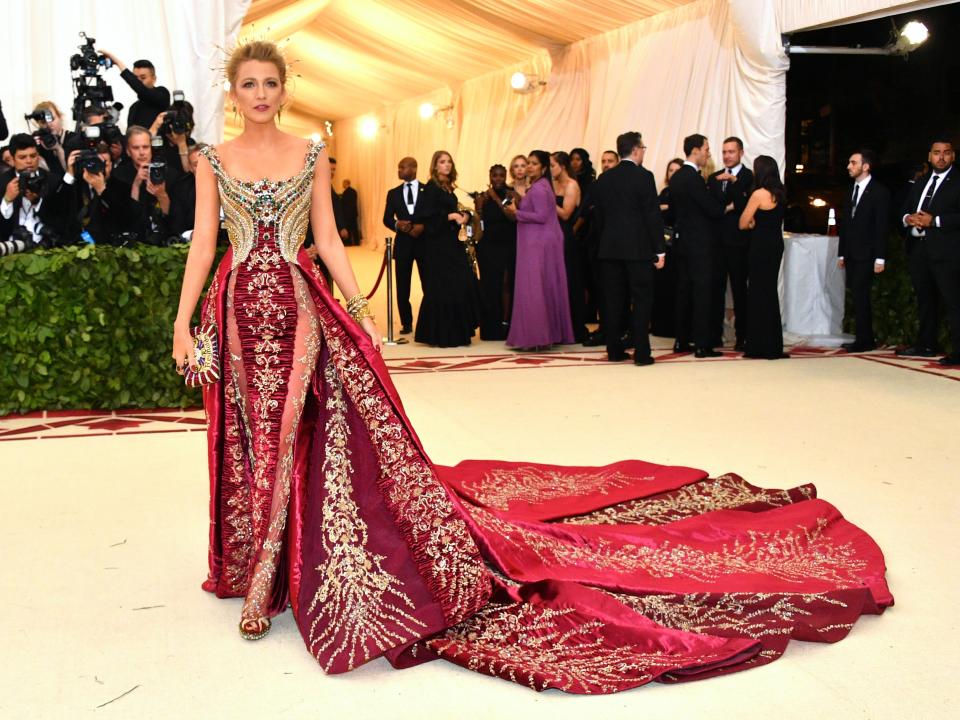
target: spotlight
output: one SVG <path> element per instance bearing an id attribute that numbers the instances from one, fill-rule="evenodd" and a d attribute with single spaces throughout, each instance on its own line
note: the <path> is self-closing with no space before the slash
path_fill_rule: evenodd
<path id="1" fill-rule="evenodd" d="M 520 94 L 527 94 L 535 91 L 546 85 L 546 82 L 542 80 L 536 75 L 531 75 L 521 72 L 516 72 L 511 77 L 511 86 L 514 91 Z"/>
<path id="2" fill-rule="evenodd" d="M 827 203 L 823 198 L 815 197 L 810 201 L 810 205 L 814 207 L 819 208 L 826 207 Z"/>
<path id="3" fill-rule="evenodd" d="M 310 140 L 314 143 L 318 143 L 320 142 L 322 138 L 320 133 L 315 132 L 310 135 Z"/>
<path id="4" fill-rule="evenodd" d="M 792 45 L 789 35 L 782 35 L 782 42 L 786 54 L 828 54 L 851 55 L 878 55 L 882 56 L 899 55 L 906 58 L 910 52 L 914 51 L 929 38 L 928 28 L 920 21 L 910 21 L 901 29 L 897 27 L 895 21 L 891 20 L 892 26 L 891 38 L 888 44 L 883 47 L 866 47 L 806 46 Z"/>
<path id="5" fill-rule="evenodd" d="M 436 109 L 432 103 L 426 102 L 419 106 L 419 114 L 422 119 L 426 120 L 431 118 L 436 114 Z"/>
<path id="6" fill-rule="evenodd" d="M 376 136 L 379 129 L 379 124 L 376 118 L 371 116 L 369 116 L 362 119 L 359 124 L 359 132 L 361 136 L 366 139 L 372 139 Z"/>
<path id="7" fill-rule="evenodd" d="M 899 53 L 904 54 L 916 49 L 929 38 L 929 32 L 926 26 L 922 22 L 916 21 L 910 21 L 901 29 L 896 41 L 895 48 Z"/>

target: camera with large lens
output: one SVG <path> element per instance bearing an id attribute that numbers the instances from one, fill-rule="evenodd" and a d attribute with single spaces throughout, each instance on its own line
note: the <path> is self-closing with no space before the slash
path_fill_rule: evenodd
<path id="1" fill-rule="evenodd" d="M 87 171 L 94 175 L 105 173 L 106 166 L 104 161 L 95 149 L 87 148 L 81 151 L 77 157 L 76 162 L 80 172 Z"/>
<path id="2" fill-rule="evenodd" d="M 32 134 L 39 144 L 46 149 L 50 150 L 57 146 L 58 140 L 49 127 L 38 127 Z M 49 109 L 40 109 L 28 114 L 23 115 L 29 126 L 30 122 L 49 124 L 55 119 L 52 113 Z"/>
<path id="3" fill-rule="evenodd" d="M 192 114 L 187 108 L 183 91 L 176 90 L 172 93 L 173 101 L 170 109 L 165 112 L 163 121 L 159 128 L 158 133 L 161 137 L 165 137 L 169 134 L 188 134 L 193 129 L 194 125 Z"/>
<path id="4" fill-rule="evenodd" d="M 85 108 L 92 107 L 108 112 L 121 109 L 122 105 L 113 102 L 112 89 L 99 74 L 113 65 L 112 61 L 104 55 L 97 52 L 94 47 L 95 39 L 86 36 L 82 31 L 80 35 L 84 43 L 79 47 L 80 52 L 70 57 L 70 66 L 73 77 L 75 96 L 73 104 L 73 118 L 78 124 L 78 130 Z"/>
<path id="5" fill-rule="evenodd" d="M 166 181 L 166 162 L 164 159 L 164 142 L 162 137 L 158 136 L 154 136 L 151 140 L 151 161 L 148 165 L 149 169 L 149 179 L 152 184 L 157 185 Z"/>
<path id="6" fill-rule="evenodd" d="M 41 168 L 31 170 L 26 170 L 21 172 L 18 177 L 20 194 L 24 194 L 30 192 L 40 197 L 44 197 L 46 193 L 48 175 L 47 171 Z"/>

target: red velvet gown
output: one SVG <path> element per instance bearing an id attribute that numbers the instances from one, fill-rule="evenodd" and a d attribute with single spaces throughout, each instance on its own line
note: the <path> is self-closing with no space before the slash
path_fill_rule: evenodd
<path id="1" fill-rule="evenodd" d="M 322 144 L 315 144 L 300 174 L 283 181 L 242 182 L 226 175 L 212 147 L 204 151 L 215 171 L 231 242 L 203 305 L 204 321 L 216 323 L 222 340 L 222 379 L 204 388 L 210 475 L 209 575 L 203 587 L 221 597 L 244 597 L 242 617 L 274 616 L 290 606 L 309 652 L 327 673 L 345 672 L 381 655 L 400 668 L 437 658 L 539 689 L 556 688 L 575 693 L 611 693 L 657 680 L 671 682 L 702 678 L 765 664 L 781 655 L 790 639 L 833 642 L 845 636 L 861 613 L 878 613 L 891 604 L 882 552 L 868 535 L 847 521 L 809 485 L 789 490 L 762 490 L 733 475 L 710 478 L 702 471 L 629 460 L 604 467 L 569 467 L 490 461 L 466 461 L 454 467 L 433 466 L 411 426 L 378 351 L 332 295 L 301 246 L 308 222 L 313 167 Z"/>

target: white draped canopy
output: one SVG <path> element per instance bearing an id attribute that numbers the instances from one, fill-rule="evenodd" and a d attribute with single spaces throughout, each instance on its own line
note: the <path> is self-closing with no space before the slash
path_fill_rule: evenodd
<path id="1" fill-rule="evenodd" d="M 129 64 L 143 56 L 154 61 L 161 84 L 184 90 L 196 107 L 198 138 L 219 141 L 223 125 L 222 48 L 231 46 L 238 34 L 280 41 L 293 68 L 290 105 L 283 114 L 282 128 L 301 135 L 324 134 L 325 121 L 333 121 L 334 137 L 326 139 L 339 162 L 338 178 L 350 178 L 360 192 L 364 236 L 376 239 L 385 233 L 379 222 L 383 193 L 394 184 L 397 159 L 407 154 L 417 158 L 424 178 L 434 149 L 448 149 L 456 159 L 462 189 L 485 188 L 488 166 L 535 148 L 550 150 L 584 147 L 595 157 L 624 130 L 640 130 L 648 147 L 646 163 L 659 177 L 687 134 L 701 132 L 717 142 L 730 133 L 743 137 L 749 158 L 765 152 L 783 162 L 787 59 L 781 43 L 781 33 L 910 11 L 946 1 L 860 0 L 528 0 L 518 4 L 497 0 L 202 0 L 162 0 L 150 3 L 118 3 L 113 0 L 7 0 L 6 6 L 5 77 L 0 95 L 14 131 L 23 128 L 21 116 L 38 100 L 51 98 L 66 110 L 71 97 L 67 67 L 82 29 Z M 519 69 L 547 82 L 532 94 L 519 94 L 510 89 L 510 75 Z M 120 101 L 128 105 L 134 96 L 111 70 L 107 73 Z M 445 110 L 424 121 L 418 111 L 425 101 Z M 378 130 L 373 138 L 360 137 L 361 122 Z M 227 136 L 237 132 L 227 117 Z"/>

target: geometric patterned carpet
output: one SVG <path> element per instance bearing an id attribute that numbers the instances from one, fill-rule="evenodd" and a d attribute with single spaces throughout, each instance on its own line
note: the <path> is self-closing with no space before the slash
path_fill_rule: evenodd
<path id="1" fill-rule="evenodd" d="M 203 409 L 183 409 L 98 411 L 69 410 L 53 411 L 40 411 L 23 415 L 0 417 L 0 441 L 71 438 L 116 435 L 205 431 L 206 424 Z M 408 357 L 388 357 L 393 352 L 403 352 L 403 348 L 389 348 L 385 361 L 392 375 L 424 373 L 532 369 L 563 367 L 601 368 L 609 366 L 604 349 L 547 351 L 539 353 L 474 354 Z M 943 367 L 934 359 L 897 357 L 892 350 L 878 350 L 868 353 L 850 355 L 835 348 L 790 347 L 791 361 L 818 360 L 837 362 L 873 362 L 960 382 L 960 367 Z M 723 357 L 698 361 L 690 354 L 674 354 L 672 350 L 656 349 L 652 351 L 657 363 L 760 362 L 765 361 L 744 359 L 739 352 L 725 351 Z"/>

